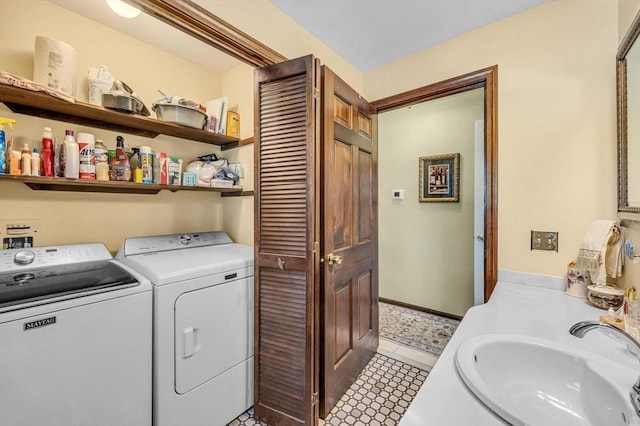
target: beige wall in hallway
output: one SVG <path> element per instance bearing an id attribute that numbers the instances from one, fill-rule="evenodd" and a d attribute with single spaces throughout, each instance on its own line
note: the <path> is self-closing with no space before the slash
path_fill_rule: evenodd
<path id="1" fill-rule="evenodd" d="M 379 292 L 381 297 L 462 316 L 473 303 L 474 136 L 474 122 L 484 117 L 484 89 L 470 91 L 380 114 L 379 119 L 379 259 Z M 418 203 L 419 186 L 418 175 L 420 156 L 460 153 L 460 202 Z M 391 195 L 395 189 L 405 189 L 405 200 L 392 200 Z"/>

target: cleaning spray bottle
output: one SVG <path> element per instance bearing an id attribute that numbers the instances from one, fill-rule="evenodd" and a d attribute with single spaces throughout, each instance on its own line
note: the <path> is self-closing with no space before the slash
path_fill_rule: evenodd
<path id="1" fill-rule="evenodd" d="M 5 174 L 8 172 L 7 167 L 7 160 L 6 162 L 7 154 L 7 146 L 5 138 L 4 125 L 9 125 L 12 130 L 13 128 L 13 123 L 15 123 L 15 120 L 10 118 L 0 117 L 0 174 Z"/>

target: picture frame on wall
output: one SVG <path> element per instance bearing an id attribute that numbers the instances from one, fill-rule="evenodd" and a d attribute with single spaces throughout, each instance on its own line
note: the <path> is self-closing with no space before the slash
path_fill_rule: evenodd
<path id="1" fill-rule="evenodd" d="M 460 154 L 457 153 L 439 155 L 425 156 L 419 158 L 419 202 L 459 202 L 459 172 Z"/>

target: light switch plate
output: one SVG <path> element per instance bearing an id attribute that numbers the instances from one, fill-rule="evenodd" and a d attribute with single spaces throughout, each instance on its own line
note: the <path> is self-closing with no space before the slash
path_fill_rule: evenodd
<path id="1" fill-rule="evenodd" d="M 558 252 L 558 231 L 535 231 L 531 230 L 531 250 L 554 251 Z"/>

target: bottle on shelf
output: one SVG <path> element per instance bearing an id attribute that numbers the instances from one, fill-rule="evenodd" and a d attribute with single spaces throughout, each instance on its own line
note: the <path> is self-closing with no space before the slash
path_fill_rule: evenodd
<path id="1" fill-rule="evenodd" d="M 38 152 L 37 148 L 34 147 L 31 156 L 31 175 L 34 176 L 40 176 L 41 174 L 41 162 L 40 155 Z"/>
<path id="2" fill-rule="evenodd" d="M 96 176 L 95 161 L 95 138 L 93 134 L 85 133 L 78 133 L 78 139 L 77 137 L 79 152 L 79 175 L 80 179 L 84 179 L 95 180 Z"/>
<path id="3" fill-rule="evenodd" d="M 26 142 L 23 146 L 21 153 L 21 165 L 22 175 L 25 176 L 30 176 L 31 174 L 31 152 L 27 143 Z"/>
<path id="4" fill-rule="evenodd" d="M 130 164 L 131 171 L 132 177 L 132 181 L 138 183 L 142 183 L 142 172 L 140 164 L 140 158 L 139 154 L 141 149 L 137 147 L 132 148 L 133 153 L 129 160 Z"/>
<path id="5" fill-rule="evenodd" d="M 117 181 L 131 181 L 131 170 L 128 156 L 125 150 L 124 143 L 124 138 L 121 136 L 117 136 L 116 151 L 115 157 L 111 159 L 109 177 L 110 180 Z"/>
<path id="6" fill-rule="evenodd" d="M 5 174 L 10 172 L 8 164 L 10 158 L 10 154 L 8 151 L 7 143 L 5 138 L 4 125 L 9 125 L 12 130 L 13 128 L 13 123 L 15 123 L 15 120 L 10 118 L 0 117 L 0 174 Z"/>
<path id="7" fill-rule="evenodd" d="M 76 142 L 73 130 L 65 130 L 65 138 L 62 144 L 60 163 L 61 173 L 66 178 L 79 179 L 79 150 L 78 145 Z"/>
<path id="8" fill-rule="evenodd" d="M 108 150 L 106 146 L 103 141 L 104 140 L 98 139 L 96 139 L 95 142 L 94 152 L 95 156 L 95 162 L 97 166 L 102 154 L 105 154 L 108 158 Z"/>
<path id="9" fill-rule="evenodd" d="M 41 168 L 41 175 L 47 177 L 54 177 L 54 169 L 53 146 L 53 142 L 52 131 L 50 127 L 45 127 L 43 132 L 42 143 Z"/>
<path id="10" fill-rule="evenodd" d="M 154 180 L 153 175 L 153 155 L 150 146 L 141 146 L 139 156 L 140 154 L 140 159 L 142 174 L 142 183 L 148 184 L 152 184 Z"/>
<path id="11" fill-rule="evenodd" d="M 97 160 L 96 165 L 96 181 L 109 181 L 109 166 L 107 160 L 107 154 L 102 152 Z"/>

